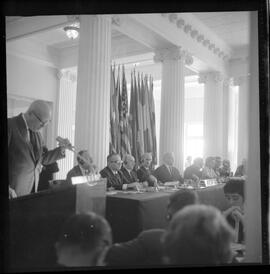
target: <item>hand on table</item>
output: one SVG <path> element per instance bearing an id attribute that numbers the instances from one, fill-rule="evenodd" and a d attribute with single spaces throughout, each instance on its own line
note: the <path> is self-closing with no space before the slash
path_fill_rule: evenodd
<path id="1" fill-rule="evenodd" d="M 138 192 L 142 187 L 142 185 L 141 184 L 137 182 L 135 182 L 128 184 L 127 187 L 128 188 L 136 189 Z"/>

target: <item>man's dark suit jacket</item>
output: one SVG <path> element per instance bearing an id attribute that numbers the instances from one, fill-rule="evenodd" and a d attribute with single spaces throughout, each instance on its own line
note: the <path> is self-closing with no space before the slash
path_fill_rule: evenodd
<path id="1" fill-rule="evenodd" d="M 163 183 L 173 181 L 179 181 L 181 184 L 184 183 L 184 179 L 183 178 L 180 174 L 179 170 L 175 167 L 172 167 L 172 172 L 171 174 L 166 166 L 167 165 L 161 165 L 155 170 L 153 174 L 159 181 Z"/>
<path id="2" fill-rule="evenodd" d="M 196 175 L 200 180 L 202 177 L 202 172 L 198 166 L 195 166 L 194 164 L 190 166 L 185 169 L 184 174 L 184 179 L 193 179 L 192 175 Z"/>
<path id="3" fill-rule="evenodd" d="M 147 181 L 149 184 L 149 186 L 153 186 L 154 185 L 152 181 L 149 178 L 150 174 L 151 176 L 153 172 L 151 169 L 146 169 L 145 167 L 141 166 L 137 171 L 137 175 L 139 182 L 142 182 Z"/>
<path id="4" fill-rule="evenodd" d="M 105 261 L 108 266 L 142 266 L 146 265 L 151 266 L 155 266 L 162 265 L 162 248 L 161 237 L 165 231 L 162 229 L 149 229 L 151 230 L 146 230 L 140 233 L 136 239 L 126 242 L 112 245 L 112 246 L 108 251 L 106 255 Z"/>
<path id="5" fill-rule="evenodd" d="M 119 172 L 116 174 L 113 173 L 109 167 L 106 167 L 100 171 L 100 174 L 102 178 L 107 178 L 107 188 L 112 187 L 117 190 L 122 190 L 123 182 L 122 175 L 121 171 L 117 171 Z"/>
<path id="6" fill-rule="evenodd" d="M 79 166 L 80 165 L 77 165 L 73 167 L 67 174 L 66 180 L 67 184 L 70 184 L 71 186 L 72 182 L 71 178 L 74 177 L 79 176 L 83 176 L 83 175 Z"/>
<path id="7" fill-rule="evenodd" d="M 40 132 L 35 132 L 33 133 L 36 145 L 36 149 L 37 153 L 35 154 L 32 146 L 29 141 L 28 136 L 27 128 L 23 118 L 21 113 L 20 115 L 8 119 L 8 158 L 9 186 L 16 191 L 17 196 L 20 196 L 30 194 L 35 182 L 35 192 L 38 188 L 39 175 L 41 171 L 41 165 L 47 165 L 55 162 L 55 161 L 65 157 L 61 152 L 61 148 L 60 147 L 50 151 L 44 152 L 44 144 Z"/>
<path id="8" fill-rule="evenodd" d="M 131 170 L 129 174 L 128 170 L 124 167 L 122 165 L 121 170 L 123 182 L 123 184 L 129 184 L 135 182 L 139 181 L 138 180 L 136 172 L 133 170 Z"/>

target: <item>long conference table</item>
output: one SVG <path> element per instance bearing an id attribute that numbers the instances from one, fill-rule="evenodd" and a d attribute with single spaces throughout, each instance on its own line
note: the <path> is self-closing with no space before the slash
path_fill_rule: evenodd
<path id="1" fill-rule="evenodd" d="M 90 187 L 86 184 L 43 191 L 39 193 L 23 196 L 10 200 L 10 236 L 10 271 L 35 271 L 54 269 L 56 259 L 54 246 L 64 220 L 69 216 L 75 213 L 93 211 L 105 217 L 111 225 L 114 242 L 121 242 L 130 240 L 134 238 L 143 230 L 153 228 L 166 228 L 166 208 L 172 191 L 168 191 L 136 193 L 132 191 L 126 191 L 106 192 L 106 184 L 100 181 L 96 186 Z M 226 209 L 228 205 L 223 193 L 223 184 L 196 190 L 198 194 L 201 203 L 215 206 L 222 210 Z"/>

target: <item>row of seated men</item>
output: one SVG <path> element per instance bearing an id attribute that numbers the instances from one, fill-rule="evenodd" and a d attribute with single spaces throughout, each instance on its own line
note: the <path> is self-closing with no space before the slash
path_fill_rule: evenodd
<path id="1" fill-rule="evenodd" d="M 77 160 L 78 164 L 71 169 L 67 174 L 66 180 L 68 184 L 72 184 L 72 177 L 89 175 L 90 174 L 100 174 L 102 178 L 107 178 L 107 184 L 108 188 L 113 188 L 117 190 L 138 189 L 142 187 L 155 186 L 164 184 L 166 182 L 177 181 L 181 184 L 183 184 L 185 180 L 193 180 L 197 181 L 203 179 L 221 179 L 233 176 L 230 166 L 230 161 L 225 159 L 221 162 L 221 157 L 207 157 L 204 164 L 203 158 L 195 158 L 192 165 L 186 167 L 182 176 L 179 171 L 174 165 L 174 154 L 170 152 L 165 153 L 162 158 L 163 164 L 154 170 L 151 167 L 152 161 L 152 157 L 151 153 L 146 153 L 142 155 L 139 168 L 135 171 L 135 160 L 133 156 L 128 154 L 123 157 L 123 162 L 119 154 L 112 154 L 107 157 L 107 166 L 99 172 L 94 164 L 92 159 L 87 150 L 81 150 L 77 156 Z M 245 176 L 245 170 L 246 162 L 244 158 L 242 164 L 237 169 L 234 175 L 236 177 L 240 177 Z M 43 183 L 43 181 L 49 180 L 43 171 L 42 171 L 39 186 L 39 191 L 48 188 L 48 183 Z M 57 163 L 55 163 L 46 167 L 47 172 L 58 172 Z M 52 174 L 49 179 L 50 181 L 52 178 Z"/>
<path id="2" fill-rule="evenodd" d="M 184 180 L 177 168 L 173 166 L 174 160 L 173 153 L 166 153 L 163 158 L 164 164 L 156 169 L 154 170 L 151 169 L 152 157 L 151 153 L 146 153 L 142 155 L 140 167 L 136 170 L 134 168 L 135 164 L 135 160 L 133 156 L 128 154 L 123 157 L 123 162 L 119 154 L 110 154 L 107 158 L 107 166 L 99 172 L 102 178 L 107 178 L 107 188 L 112 188 L 117 190 L 136 189 L 143 187 L 155 187 L 170 181 L 178 181 L 183 184 Z M 92 173 L 98 172 L 93 165 L 93 162 L 87 151 L 83 151 L 81 155 L 88 160 L 88 163 L 80 158 L 78 158 L 78 165 L 68 172 L 66 179 L 68 183 L 71 183 L 72 177 L 85 175 L 85 173 Z"/>
<path id="3" fill-rule="evenodd" d="M 110 225 L 105 218 L 92 213 L 74 215 L 67 220 L 59 236 L 58 242 L 56 243 L 57 265 L 67 267 L 81 266 L 85 267 L 98 266 L 134 267 L 139 266 L 183 265 L 198 266 L 209 266 L 230 264 L 239 262 L 236 257 L 244 257 L 233 249 L 233 243 L 243 243 L 244 239 L 239 237 L 236 233 L 235 226 L 228 221 L 228 217 L 243 224 L 244 180 L 237 178 L 232 178 L 223 187 L 224 195 L 228 199 L 230 206 L 226 211 L 222 212 L 213 206 L 200 204 L 197 192 L 193 190 L 186 189 L 182 189 L 170 195 L 169 202 L 167 208 L 166 219 L 169 225 L 164 229 L 152 229 L 143 231 L 134 239 L 128 242 L 112 244 L 112 237 Z"/>

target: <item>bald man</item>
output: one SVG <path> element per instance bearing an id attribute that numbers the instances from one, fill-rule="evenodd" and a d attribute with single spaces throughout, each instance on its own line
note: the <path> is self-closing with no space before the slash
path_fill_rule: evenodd
<path id="1" fill-rule="evenodd" d="M 154 172 L 153 174 L 157 179 L 159 181 L 163 183 L 174 181 L 179 181 L 180 185 L 184 183 L 184 179 L 183 178 L 180 174 L 179 170 L 175 167 L 173 166 L 174 162 L 174 153 L 170 152 L 168 152 L 163 155 L 163 165 L 159 166 Z"/>
<path id="2" fill-rule="evenodd" d="M 37 100 L 32 102 L 27 111 L 16 116 L 8 119 L 8 152 L 9 186 L 9 190 L 10 198 L 12 198 L 29 194 L 33 192 L 37 192 L 39 177 L 42 165 L 47 165 L 53 163 L 57 160 L 65 157 L 65 149 L 72 145 L 65 139 L 67 141 L 65 145 L 62 145 L 53 150 L 46 151 L 44 150 L 45 144 L 39 131 L 46 126 L 50 122 L 52 113 L 50 108 L 46 102 L 41 100 Z"/>

